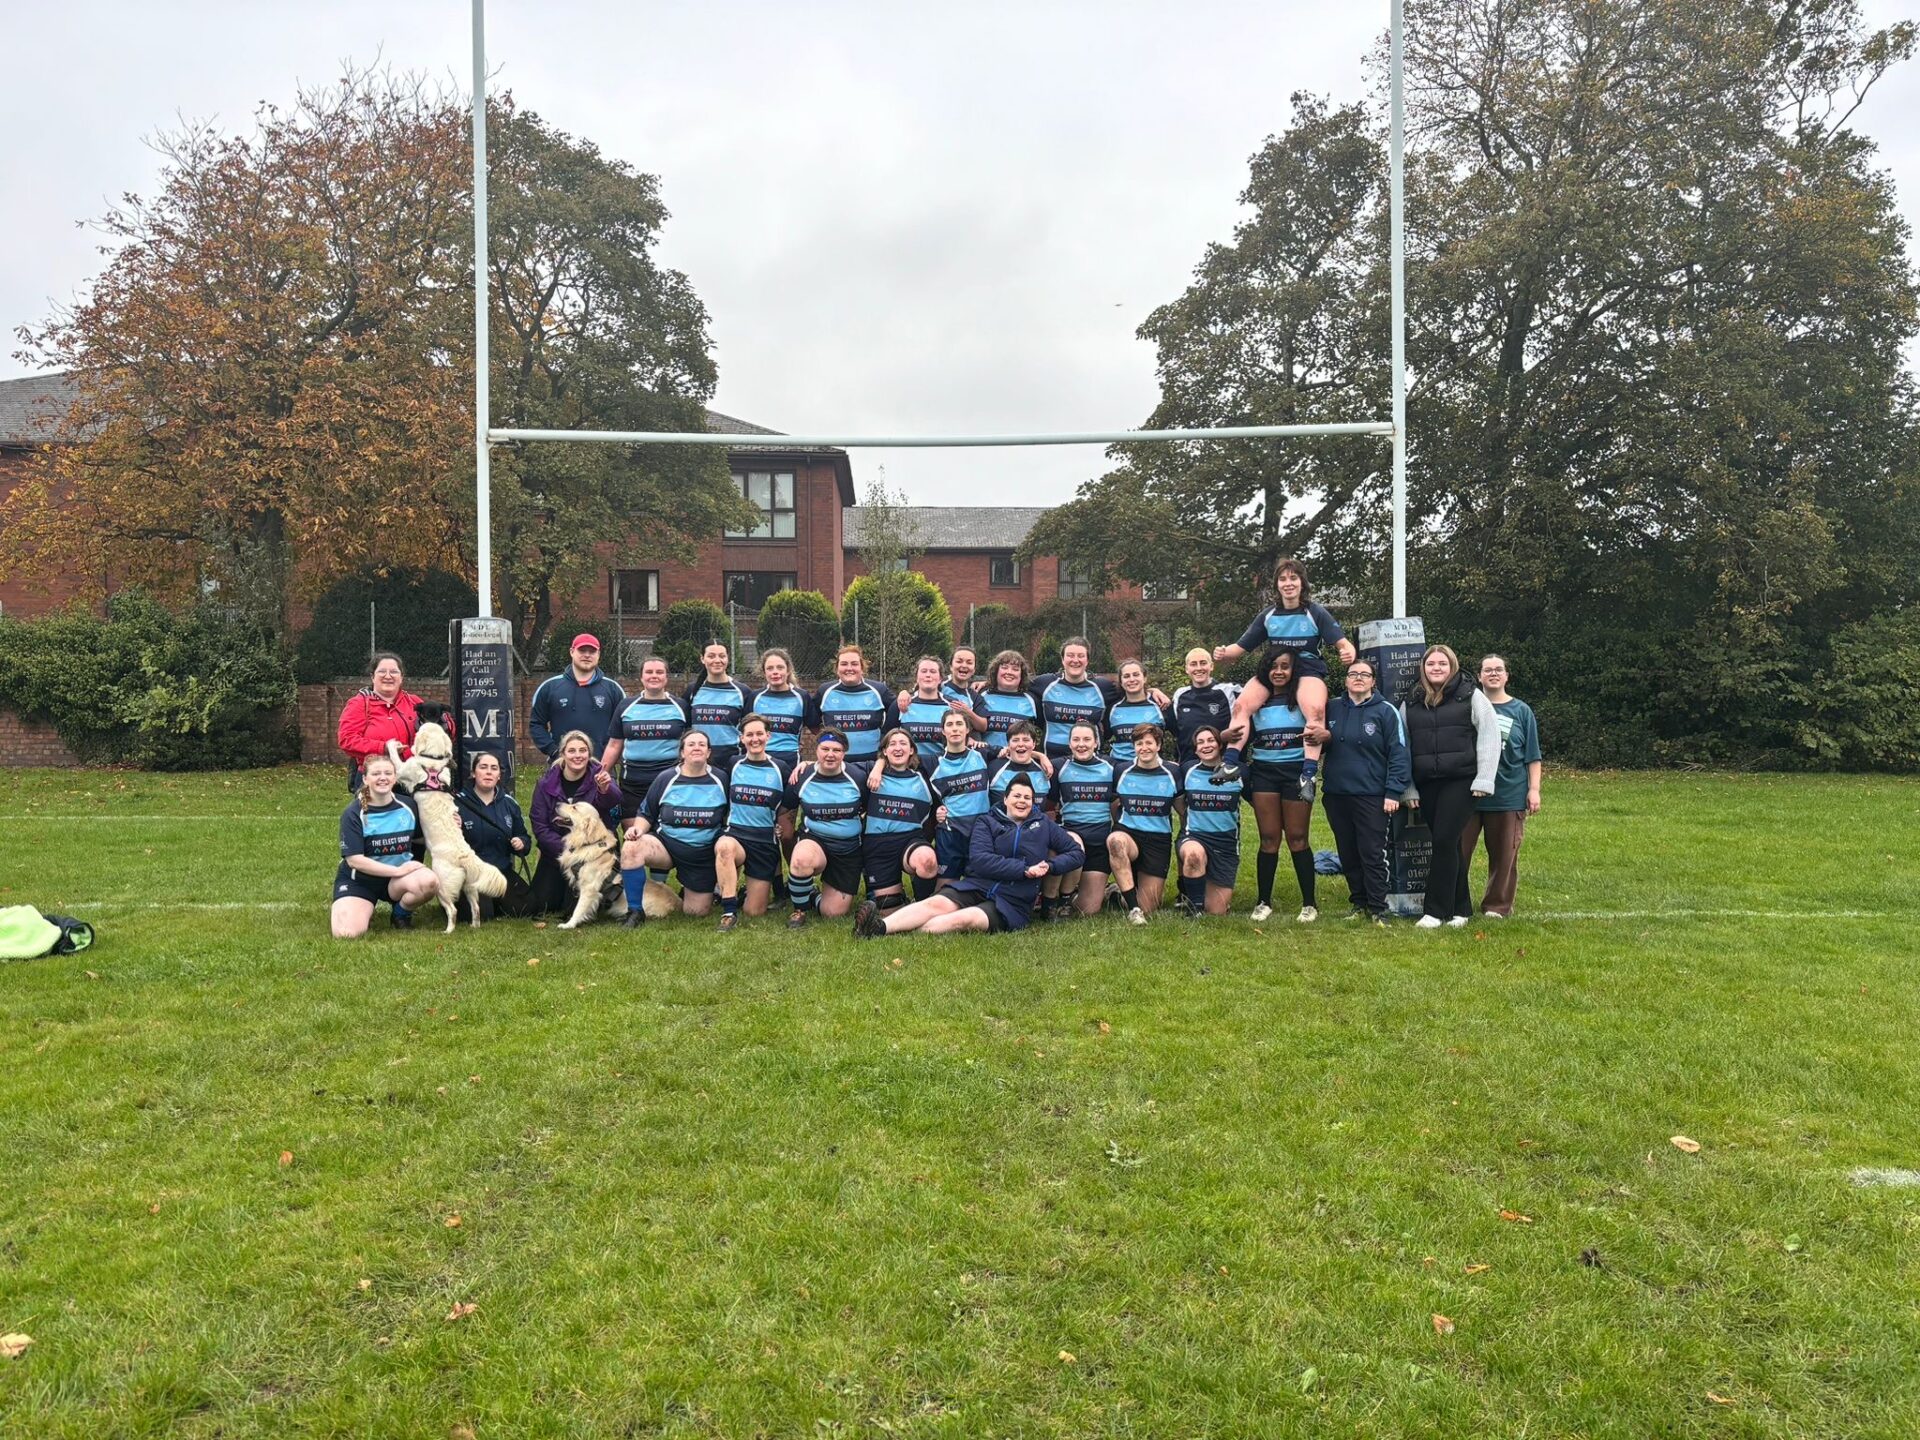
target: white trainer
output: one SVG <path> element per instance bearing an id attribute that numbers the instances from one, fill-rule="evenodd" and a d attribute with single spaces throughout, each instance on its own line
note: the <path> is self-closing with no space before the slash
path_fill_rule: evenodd
<path id="1" fill-rule="evenodd" d="M 1253 922 L 1258 923 L 1268 920 L 1273 913 L 1271 905 L 1263 903 L 1256 905 L 1249 914 L 1249 919 Z"/>
<path id="2" fill-rule="evenodd" d="M 1298 923 L 1313 923 L 1320 917 L 1316 906 L 1308 905 L 1302 908 L 1297 916 Z"/>
<path id="3" fill-rule="evenodd" d="M 1426 929 L 1442 928 L 1445 923 L 1435 916 L 1423 915 L 1415 924 L 1415 928 Z"/>
<path id="4" fill-rule="evenodd" d="M 1137 926 L 1145 926 L 1148 922 L 1148 918 L 1142 909 L 1138 906 L 1134 906 L 1128 911 L 1127 918 L 1130 923 Z"/>
<path id="5" fill-rule="evenodd" d="M 1469 923 L 1469 917 L 1455 915 L 1447 921 L 1446 925 L 1451 928 L 1465 928 Z"/>

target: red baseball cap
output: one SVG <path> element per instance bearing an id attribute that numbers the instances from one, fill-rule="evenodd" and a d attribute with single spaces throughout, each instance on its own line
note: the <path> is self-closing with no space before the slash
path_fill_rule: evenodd
<path id="1" fill-rule="evenodd" d="M 570 649 L 575 649 L 585 647 L 591 648 L 598 651 L 601 647 L 597 637 L 589 633 L 582 633 L 575 636 L 570 644 Z"/>

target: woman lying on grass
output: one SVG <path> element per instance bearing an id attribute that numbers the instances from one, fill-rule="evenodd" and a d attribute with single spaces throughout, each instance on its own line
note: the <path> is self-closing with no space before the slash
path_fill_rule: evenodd
<path id="1" fill-rule="evenodd" d="M 855 938 L 874 938 L 918 930 L 927 933 L 983 932 L 995 933 L 1019 930 L 1027 925 L 1041 881 L 1049 875 L 1065 875 L 1083 864 L 1079 841 L 1052 820 L 1034 812 L 1035 790 L 1027 774 L 1015 774 L 1003 793 L 1004 814 L 991 811 L 977 819 L 969 836 L 965 877 L 938 894 L 885 913 L 870 899 L 855 912 Z"/>

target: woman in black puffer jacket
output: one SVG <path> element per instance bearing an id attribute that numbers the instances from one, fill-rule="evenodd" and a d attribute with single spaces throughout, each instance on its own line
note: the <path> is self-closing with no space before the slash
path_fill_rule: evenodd
<path id="1" fill-rule="evenodd" d="M 1456 653 L 1444 644 L 1429 645 L 1423 656 L 1420 680 L 1411 687 L 1402 706 L 1413 778 L 1407 801 L 1419 809 L 1432 834 L 1433 853 L 1418 928 L 1466 925 L 1472 912 L 1466 869 L 1460 854 L 1460 843 L 1476 797 L 1492 794 L 1501 745 L 1498 717 L 1489 701 L 1462 671 Z"/>

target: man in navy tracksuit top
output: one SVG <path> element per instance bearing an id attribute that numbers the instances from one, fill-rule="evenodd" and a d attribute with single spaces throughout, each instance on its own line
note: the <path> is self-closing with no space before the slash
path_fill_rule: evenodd
<path id="1" fill-rule="evenodd" d="M 578 729 L 589 738 L 591 755 L 598 758 L 605 752 L 627 698 L 620 684 L 599 670 L 600 645 L 596 637 L 585 633 L 575 636 L 570 647 L 571 667 L 539 685 L 531 701 L 529 734 L 535 746 L 551 760 L 557 756 L 560 743 L 567 733 Z"/>
<path id="2" fill-rule="evenodd" d="M 1353 918 L 1365 915 L 1386 923 L 1388 874 L 1386 848 L 1389 817 L 1399 808 L 1400 798 L 1411 782 L 1411 764 L 1404 726 L 1397 708 L 1376 694 L 1373 664 L 1361 657 L 1347 666 L 1344 695 L 1329 701 L 1325 725 L 1306 736 L 1325 745 L 1321 776 L 1322 806 L 1334 835 L 1353 905 Z"/>

